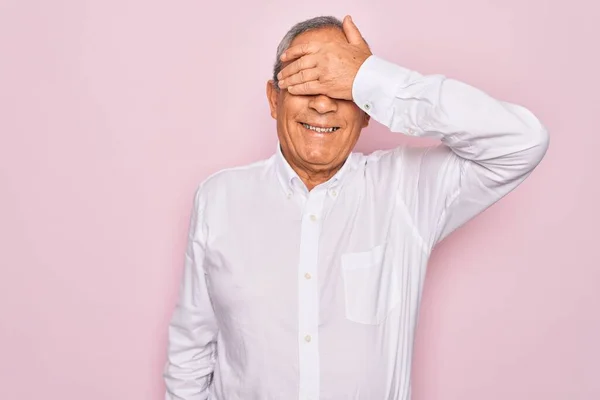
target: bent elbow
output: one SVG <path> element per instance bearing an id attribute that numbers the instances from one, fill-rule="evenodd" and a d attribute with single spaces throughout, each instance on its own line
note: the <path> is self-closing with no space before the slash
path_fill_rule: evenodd
<path id="1" fill-rule="evenodd" d="M 548 150 L 550 143 L 550 136 L 547 129 L 543 125 L 539 124 L 541 125 L 536 129 L 534 134 L 532 134 L 532 141 L 531 146 L 528 151 L 528 167 L 532 170 L 540 163 L 545 156 Z"/>

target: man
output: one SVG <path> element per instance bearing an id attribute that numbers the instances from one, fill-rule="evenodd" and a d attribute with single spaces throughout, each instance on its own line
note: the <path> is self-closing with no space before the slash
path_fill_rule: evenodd
<path id="1" fill-rule="evenodd" d="M 348 16 L 343 23 L 333 17 L 320 17 L 294 25 L 279 45 L 273 80 L 267 83 L 267 95 L 279 138 L 276 154 L 264 161 L 219 172 L 203 182 L 196 192 L 179 302 L 170 323 L 168 362 L 165 368 L 166 399 L 263 400 L 384 400 L 409 399 L 412 349 L 421 293 L 428 259 L 436 244 L 522 183 L 541 160 L 548 147 L 548 134 L 535 116 L 523 107 L 494 99 L 476 88 L 440 75 L 425 76 L 372 55 L 366 42 Z M 441 144 L 429 148 L 403 147 L 366 155 L 351 152 L 371 117 L 393 131 L 415 136 L 440 138 Z"/>

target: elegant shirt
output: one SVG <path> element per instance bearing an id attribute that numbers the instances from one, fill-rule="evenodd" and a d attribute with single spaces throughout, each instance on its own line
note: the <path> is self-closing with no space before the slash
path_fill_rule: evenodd
<path id="1" fill-rule="evenodd" d="M 279 147 L 272 157 L 246 166 L 219 171 L 200 184 L 195 196 L 179 299 L 169 327 L 168 359 L 164 372 L 167 400 L 409 400 L 413 343 L 427 263 L 434 246 L 466 222 L 489 207 L 523 182 L 545 155 L 549 141 L 547 131 L 533 113 L 522 106 L 494 99 L 477 88 L 441 75 L 422 75 L 373 55 L 360 67 L 352 88 L 354 102 L 371 117 L 394 132 L 441 139 L 433 146 L 403 146 L 370 154 L 352 153 L 332 178 L 309 191 L 283 157 Z"/>

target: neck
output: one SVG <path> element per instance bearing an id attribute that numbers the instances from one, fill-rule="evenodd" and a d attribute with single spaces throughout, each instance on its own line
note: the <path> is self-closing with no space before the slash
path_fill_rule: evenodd
<path id="1" fill-rule="evenodd" d="M 299 168 L 291 164 L 293 170 L 294 170 L 310 192 L 314 187 L 315 187 L 329 180 L 338 172 L 342 165 L 337 166 L 333 169 L 319 170 L 304 168 Z"/>
<path id="2" fill-rule="evenodd" d="M 302 160 L 292 159 L 292 157 L 288 157 L 281 146 L 279 149 L 284 159 L 291 168 L 305 185 L 308 191 L 310 191 L 315 187 L 331 179 L 342 167 L 348 159 L 349 155 L 340 162 L 334 165 L 315 165 L 302 162 Z"/>
<path id="3" fill-rule="evenodd" d="M 283 155 L 294 172 L 295 172 L 310 192 L 315 187 L 329 180 L 339 171 L 346 161 L 347 158 L 337 165 L 331 166 L 324 166 L 320 165 L 318 166 L 302 163 L 297 163 L 288 159 L 282 151 Z"/>

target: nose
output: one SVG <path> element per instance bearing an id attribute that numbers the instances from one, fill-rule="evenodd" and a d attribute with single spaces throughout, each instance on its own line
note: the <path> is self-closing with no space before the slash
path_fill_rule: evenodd
<path id="1" fill-rule="evenodd" d="M 327 96 L 323 95 L 317 95 L 312 97 L 309 103 L 309 107 L 321 114 L 324 114 L 330 112 L 335 112 L 337 109 L 337 101 Z"/>

